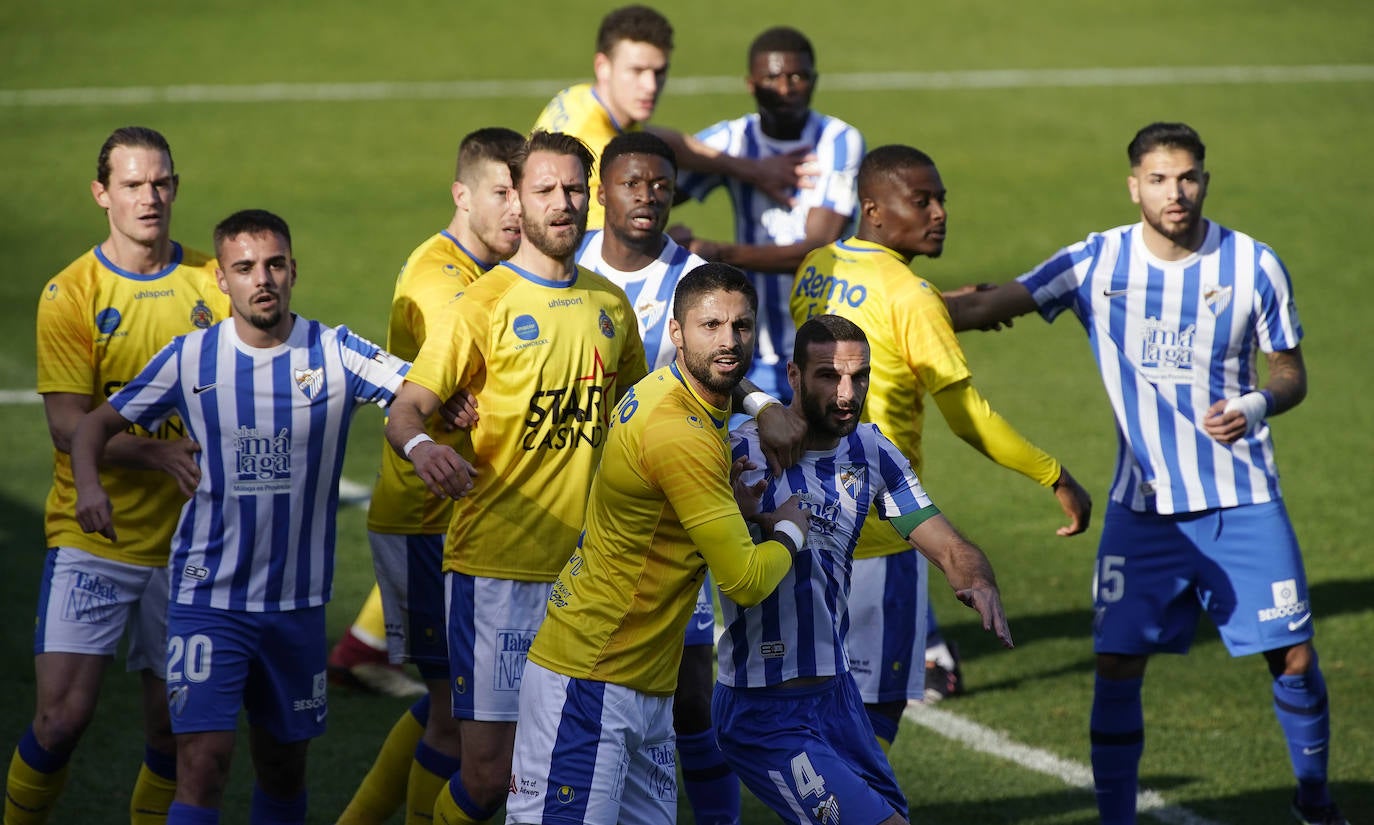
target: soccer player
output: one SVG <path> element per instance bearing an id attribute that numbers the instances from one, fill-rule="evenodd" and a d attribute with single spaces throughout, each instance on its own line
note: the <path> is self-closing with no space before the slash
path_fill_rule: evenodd
<path id="1" fill-rule="evenodd" d="M 800 149 L 816 154 L 817 175 L 811 188 L 801 190 L 791 206 L 771 201 L 746 182 L 701 174 L 685 175 L 680 185 L 681 196 L 703 200 L 715 187 L 726 185 L 735 211 L 735 243 L 720 243 L 695 237 L 683 227 L 671 229 L 677 239 L 706 260 L 727 262 L 747 271 L 759 294 L 759 312 L 754 363 L 749 378 L 760 390 L 784 401 L 791 397 L 785 372 L 795 331 L 788 305 L 788 279 L 776 277 L 793 273 L 807 253 L 839 238 L 855 212 L 855 180 L 865 146 L 859 131 L 843 121 L 813 111 L 810 106 L 818 78 L 812 44 L 801 32 L 787 26 L 765 30 L 752 42 L 748 54 L 748 87 L 758 112 L 715 124 L 696 135 L 699 140 L 712 148 L 739 157 L 766 158 Z"/>
<path id="2" fill-rule="evenodd" d="M 630 5 L 607 12 L 598 29 L 593 82 L 577 84 L 559 92 L 540 113 L 533 128 L 572 134 L 588 145 L 597 160 L 608 141 L 619 134 L 650 128 L 671 145 L 678 160 L 687 169 L 730 176 L 750 183 L 779 202 L 788 203 L 796 186 L 806 184 L 809 156 L 804 149 L 761 161 L 729 155 L 672 129 L 646 126 L 666 82 L 673 45 L 673 29 L 666 17 L 644 5 Z M 599 186 L 599 168 L 591 174 L 593 194 L 588 227 L 601 228 L 604 210 L 595 194 Z"/>
<path id="3" fill-rule="evenodd" d="M 1036 311 L 1051 321 L 1066 309 L 1077 315 L 1089 337 L 1115 417 L 1120 451 L 1094 572 L 1096 677 L 1090 723 L 1092 760 L 1100 818 L 1109 825 L 1134 822 L 1139 760 L 1145 745 L 1141 690 L 1149 654 L 1187 652 L 1201 612 L 1211 617 L 1232 656 L 1262 653 L 1271 674 L 1274 707 L 1298 784 L 1292 812 L 1304 824 L 1340 825 L 1346 821 L 1328 795 L 1327 770 L 1330 743 L 1327 690 L 1312 642 L 1313 622 L 1302 558 L 1281 495 L 1268 418 L 1295 407 L 1306 395 L 1306 372 L 1299 344 L 1302 334 L 1287 270 L 1269 246 L 1202 217 L 1209 182 L 1204 145 L 1197 132 L 1183 123 L 1153 123 L 1139 130 L 1128 146 L 1128 192 L 1141 211 L 1139 222 L 1096 233 L 1061 250 L 1033 270 L 993 290 L 962 295 L 951 305 L 956 328 L 968 330 Z M 1254 361 L 1263 351 L 1268 379 L 1260 386 Z"/>
<path id="4" fill-rule="evenodd" d="M 461 732 L 461 766 L 438 796 L 433 812 L 437 823 L 479 822 L 491 818 L 506 796 L 521 677 L 528 647 L 543 616 L 550 585 L 574 548 L 582 526 L 587 491 L 609 429 L 610 408 L 628 385 L 645 374 L 645 358 L 634 315 L 624 292 L 603 277 L 575 266 L 574 255 L 585 229 L 590 151 L 570 135 L 535 131 L 509 164 L 521 207 L 522 242 L 514 255 L 472 283 L 426 340 L 386 423 L 390 445 L 409 460 L 432 493 L 456 499 L 444 549 L 447 627 L 454 714 Z M 462 454 L 429 436 L 425 421 L 459 388 L 471 389 L 481 415 Z"/>
<path id="5" fill-rule="evenodd" d="M 414 662 L 425 681 L 429 692 L 398 720 L 385 741 L 373 767 L 338 821 L 340 825 L 377 825 L 388 818 L 405 796 L 407 822 L 429 822 L 441 786 L 459 769 L 459 730 L 452 716 L 441 566 L 444 540 L 454 508 L 450 499 L 430 493 L 405 460 L 386 448 L 368 511 L 369 540 L 386 615 L 392 662 Z M 387 350 L 402 358 L 414 360 L 430 331 L 439 327 L 441 314 L 481 275 L 514 253 L 520 242 L 519 206 L 513 194 L 509 162 L 525 139 L 511 129 L 491 127 L 472 132 L 461 140 L 451 192 L 456 209 L 447 228 L 431 236 L 411 253 L 397 278 L 388 327 Z M 426 425 L 444 443 L 460 450 L 468 436 L 435 420 Z"/>
<path id="6" fill-rule="evenodd" d="M 531 647 L 520 697 L 520 722 L 507 807 L 507 823 L 673 823 L 677 811 L 672 705 L 684 632 L 708 567 L 723 596 L 746 605 L 757 603 L 780 582 L 805 538 L 806 519 L 794 498 L 768 516 L 773 540 L 753 543 L 732 490 L 732 466 L 726 441 L 730 391 L 748 369 L 756 297 L 744 275 L 728 265 L 706 264 L 690 272 L 678 283 L 669 333 L 679 351 L 676 360 L 632 387 L 614 411 L 605 453 L 586 504 L 584 537 L 551 588 L 547 615 Z"/>
<path id="7" fill-rule="evenodd" d="M 721 603 L 726 627 L 719 647 L 719 678 L 712 707 L 725 756 L 757 797 L 790 822 L 805 808 L 816 822 L 840 821 L 905 823 L 909 810 L 889 764 L 877 745 L 844 650 L 850 626 L 847 609 L 854 550 L 864 524 L 886 531 L 867 519 L 871 511 L 893 527 L 897 536 L 930 558 L 943 571 L 960 599 L 979 612 L 985 629 L 993 630 L 1007 648 L 1012 644 L 991 565 L 981 551 L 959 535 L 926 494 L 908 461 L 873 423 L 859 423 L 870 381 L 869 344 L 861 328 L 837 315 L 818 315 L 800 324 L 788 373 L 793 392 L 792 406 L 808 423 L 805 458 L 780 477 L 767 477 L 761 469 L 741 476 L 747 486 L 766 478 L 764 510 L 796 492 L 803 498 L 811 523 L 806 547 L 776 590 L 758 604 L 744 609 L 727 600 Z M 732 433 L 733 456 L 761 468 L 764 462 L 756 426 L 748 421 Z"/>
<path id="8" fill-rule="evenodd" d="M 327 711 L 325 605 L 331 595 L 338 482 L 352 413 L 364 402 L 389 403 L 410 366 L 342 327 L 331 328 L 289 312 L 296 271 L 289 230 L 282 218 L 263 210 L 245 210 L 227 217 L 214 229 L 218 284 L 231 303 L 231 320 L 173 339 L 130 382 L 81 421 L 71 445 L 77 520 L 84 531 L 119 540 L 113 506 L 96 470 L 104 444 L 132 422 L 151 430 L 176 413 L 199 448 L 193 498 L 182 508 L 172 550 L 166 655 L 169 705 L 177 741 L 177 795 L 166 817 L 169 825 L 216 824 L 232 755 L 240 705 L 247 708 L 256 781 L 250 820 L 256 823 L 304 823 L 306 814 L 305 766 L 309 740 L 323 732 Z"/>
<path id="9" fill-rule="evenodd" d="M 141 673 L 146 754 L 129 805 L 134 825 L 163 821 L 175 788 L 175 749 L 165 697 L 166 565 L 177 510 L 197 479 L 196 449 L 175 417 L 151 431 L 136 427 L 111 439 L 101 458 L 100 477 L 116 502 L 119 542 L 84 534 L 73 516 L 74 489 L 69 452 L 73 433 L 85 413 L 135 376 L 144 363 L 176 335 L 207 326 L 227 315 L 228 303 L 216 287 L 207 257 L 170 240 L 170 222 L 179 182 L 166 138 L 152 129 L 134 126 L 116 129 L 101 146 L 90 193 L 108 217 L 109 236 L 48 281 L 38 305 L 38 382 L 54 447 L 54 474 L 45 515 L 48 555 L 40 588 L 35 634 L 36 715 L 14 751 L 7 776 L 4 821 L 16 825 L 46 822 L 68 776 L 67 763 L 93 715 L 104 675 L 123 635 L 128 634 L 127 668 Z"/>
<path id="10" fill-rule="evenodd" d="M 932 159 L 912 147 L 893 145 L 876 148 L 864 158 L 858 180 L 860 215 L 857 235 L 816 250 L 804 260 L 793 282 L 790 311 L 798 324 L 815 315 L 829 313 L 849 318 L 866 331 L 874 347 L 872 389 L 863 420 L 873 423 L 910 459 L 918 478 L 923 470 L 922 433 L 928 393 L 955 434 L 990 459 L 1051 489 L 1070 522 L 1057 530 L 1065 537 L 1086 530 L 1090 516 L 1091 498 L 1058 461 L 1030 443 L 994 410 L 977 390 L 939 291 L 908 268 L 917 255 L 940 256 L 946 236 L 945 189 Z M 894 739 L 907 700 L 926 697 L 922 625 L 929 614 L 924 603 L 926 588 L 890 587 L 890 581 L 915 581 L 924 565 L 909 543 L 869 520 L 857 546 L 848 655 L 875 730 L 886 745 Z"/>

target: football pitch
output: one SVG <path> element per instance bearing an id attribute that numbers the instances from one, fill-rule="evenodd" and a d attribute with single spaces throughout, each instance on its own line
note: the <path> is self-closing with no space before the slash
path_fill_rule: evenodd
<path id="1" fill-rule="evenodd" d="M 1374 306 L 1374 205 L 1374 10 L 1363 0 L 1319 0 L 1298 5 L 1234 0 L 1170 7 L 1071 0 L 976 0 L 939 7 L 878 2 L 742 2 L 663 6 L 677 30 L 671 77 L 654 122 L 693 131 L 753 108 L 743 84 L 747 43 L 768 25 L 794 24 L 812 38 L 821 75 L 814 106 L 859 127 L 870 146 L 908 142 L 934 156 L 949 192 L 950 234 L 943 257 L 914 267 L 942 287 L 1010 278 L 1087 233 L 1136 220 L 1125 186 L 1125 143 L 1145 122 L 1183 119 L 1208 143 L 1209 217 L 1270 243 L 1291 271 L 1304 328 L 1309 398 L 1273 423 L 1286 500 L 1306 556 L 1321 661 L 1332 699 L 1332 790 L 1353 822 L 1374 821 L 1374 558 L 1360 536 L 1374 492 L 1374 344 L 1362 328 Z M 100 142 L 118 125 L 152 125 L 170 138 L 181 182 L 172 236 L 206 250 L 214 222 L 238 208 L 268 207 L 291 222 L 300 271 L 294 309 L 382 341 L 394 275 L 410 249 L 449 221 L 453 155 L 463 134 L 489 124 L 526 130 L 554 91 L 590 76 L 596 21 L 615 3 L 497 4 L 309 0 L 253 7 L 221 1 L 120 4 L 70 0 L 0 7 L 0 157 L 6 158 L 0 224 L 7 276 L 0 283 L 0 425 L 7 441 L 0 455 L 0 753 L 7 757 L 32 714 L 31 627 L 43 550 L 42 510 L 52 462 L 42 408 L 33 402 L 35 306 L 45 280 L 106 235 L 105 221 L 87 192 Z M 891 757 L 917 823 L 1087 824 L 1096 820 L 1087 759 L 1092 677 L 1090 575 L 1115 449 L 1110 413 L 1080 326 L 1025 318 L 1011 330 L 962 337 L 978 386 L 1000 414 L 1066 464 L 1095 497 L 1097 516 L 1086 536 L 1058 538 L 1059 511 L 1048 492 L 974 454 L 932 412 L 927 427 L 926 487 L 954 523 L 986 550 L 996 566 L 1017 647 L 1004 653 L 940 584 L 932 592 L 947 635 L 962 646 L 968 693 L 905 722 Z M 1156 657 L 1146 679 L 1142 822 L 1226 825 L 1287 822 L 1292 779 L 1261 659 L 1233 660 L 1205 623 L 1189 657 Z M 112 669 L 53 822 L 122 822 L 142 751 L 136 678 Z M 333 822 L 404 703 L 332 690 L 329 732 L 311 747 L 311 823 Z M 348 625 L 371 579 L 363 510 L 343 511 L 331 637 Z M 345 476 L 370 483 L 380 448 L 380 413 L 359 412 Z M 728 200 L 722 195 L 674 214 L 707 238 L 728 233 Z M 240 747 L 223 821 L 246 822 L 251 775 Z M 774 820 L 746 795 L 745 822 Z"/>

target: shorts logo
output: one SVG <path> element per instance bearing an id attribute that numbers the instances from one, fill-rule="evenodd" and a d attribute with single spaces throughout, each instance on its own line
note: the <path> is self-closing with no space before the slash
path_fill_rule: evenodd
<path id="1" fill-rule="evenodd" d="M 839 801 L 832 795 L 811 810 L 814 821 L 822 825 L 837 825 L 841 823 Z"/>
<path id="2" fill-rule="evenodd" d="M 571 786 L 563 785 L 558 788 L 556 796 L 559 802 L 563 804 L 571 803 L 576 797 L 576 792 Z"/>
<path id="3" fill-rule="evenodd" d="M 614 324 L 604 308 L 600 310 L 598 324 L 601 334 L 608 338 L 614 338 L 615 334 L 615 329 Z"/>
<path id="4" fill-rule="evenodd" d="M 108 335 L 114 332 L 120 325 L 122 317 L 119 311 L 113 307 L 107 307 L 98 313 L 95 320 L 98 331 L 103 334 Z"/>
<path id="5" fill-rule="evenodd" d="M 319 394 L 324 382 L 323 367 L 311 369 L 294 369 L 294 376 L 295 384 L 306 398 L 313 401 Z"/>
<path id="6" fill-rule="evenodd" d="M 650 796 L 661 801 L 675 801 L 677 789 L 676 772 L 676 750 L 673 742 L 655 742 L 646 744 L 645 749 L 653 765 L 646 778 L 647 789 Z"/>
<path id="7" fill-rule="evenodd" d="M 189 698 L 190 685 L 182 683 L 183 684 L 170 685 L 168 689 L 168 703 L 171 713 L 175 716 L 180 716 L 184 710 Z"/>
<path id="8" fill-rule="evenodd" d="M 467 682 L 464 676 L 456 676 L 453 681 L 453 690 L 455 694 L 463 695 L 467 693 Z"/>
<path id="9" fill-rule="evenodd" d="M 190 321 L 192 325 L 199 329 L 206 329 L 214 323 L 214 314 L 202 299 L 197 301 L 190 314 Z"/>
<path id="10" fill-rule="evenodd" d="M 535 634 L 535 630 L 523 629 L 503 629 L 497 631 L 493 690 L 499 691 L 519 691 L 528 652 Z"/>
<path id="11" fill-rule="evenodd" d="M 314 711 L 315 721 L 322 724 L 328 714 L 327 699 L 327 671 L 323 671 L 314 675 L 312 681 L 312 696 L 308 699 L 297 699 L 292 702 L 292 710 L 296 712 L 309 711 Z"/>
<path id="12" fill-rule="evenodd" d="M 1271 582 L 1271 590 L 1275 607 L 1259 609 L 1257 613 L 1258 621 L 1263 622 L 1300 615 L 1309 612 L 1308 601 L 1298 599 L 1298 591 L 1295 578 Z"/>
<path id="13" fill-rule="evenodd" d="M 118 588 L 116 584 L 98 575 L 76 571 L 64 609 L 63 619 L 88 624 L 106 624 L 111 620 L 113 609 L 118 601 Z"/>

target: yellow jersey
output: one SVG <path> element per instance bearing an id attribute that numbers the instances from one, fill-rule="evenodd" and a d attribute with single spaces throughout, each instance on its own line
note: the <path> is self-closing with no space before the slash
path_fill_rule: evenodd
<path id="1" fill-rule="evenodd" d="M 136 376 L 147 362 L 178 335 L 208 327 L 228 316 L 228 298 L 217 287 L 212 258 L 174 244 L 171 262 L 161 272 L 145 275 L 121 270 L 96 247 L 55 275 L 44 288 L 37 310 L 37 392 L 87 394 L 96 406 Z M 185 500 L 172 476 L 156 471 L 102 465 L 99 477 L 111 500 L 118 543 L 82 531 L 75 517 L 75 492 L 69 454 L 54 449 L 54 477 L 45 508 L 46 545 L 74 547 L 118 562 L 153 567 L 167 564 L 171 536 Z M 182 420 L 173 416 L 153 433 L 131 425 L 130 432 L 145 437 L 176 439 L 186 436 Z"/>
<path id="2" fill-rule="evenodd" d="M 572 283 L 550 282 L 506 262 L 476 280 L 446 312 L 438 327 L 426 339 L 407 378 L 443 399 L 466 387 L 477 399 L 481 419 L 471 431 L 468 456 L 478 471 L 472 491 L 453 505 L 442 569 L 477 576 L 528 581 L 552 581 L 573 551 L 584 520 L 587 492 L 609 429 L 611 407 L 627 387 L 645 375 L 645 357 L 634 312 L 623 291 L 601 275 L 579 267 Z"/>
<path id="3" fill-rule="evenodd" d="M 582 83 L 562 90 L 548 103 L 537 119 L 534 128 L 573 135 L 585 143 L 596 159 L 596 169 L 588 170 L 591 186 L 587 230 L 602 228 L 604 221 L 604 209 L 597 200 L 600 187 L 600 157 L 607 143 L 618 134 L 641 129 L 643 124 L 635 123 L 624 125 L 618 123 L 600 99 L 591 83 Z"/>
<path id="4" fill-rule="evenodd" d="M 861 420 L 875 424 L 911 462 L 917 477 L 923 474 L 922 438 L 926 396 L 971 376 L 940 290 L 910 270 L 910 259 L 880 244 L 849 237 L 812 251 L 804 260 L 794 278 L 790 300 L 791 315 L 798 327 L 813 315 L 834 314 L 850 319 L 865 331 L 870 343 L 871 381 Z M 863 530 L 854 557 L 869 558 L 910 550 L 910 545 L 887 529 Z"/>
<path id="5" fill-rule="evenodd" d="M 728 412 L 705 403 L 672 364 L 656 370 L 627 393 L 613 413 L 611 433 L 586 506 L 586 530 L 580 548 L 566 563 L 551 589 L 546 617 L 529 651 L 530 660 L 567 676 L 622 685 L 653 695 L 671 695 L 675 690 L 685 631 L 708 566 L 722 594 L 749 607 L 769 594 L 792 566 L 789 551 L 773 540 L 755 546 L 736 505 L 729 480 Z"/>
<path id="6" fill-rule="evenodd" d="M 410 362 L 416 358 L 429 330 L 436 326 L 444 310 L 472 283 L 493 265 L 475 258 L 448 231 L 441 231 L 425 241 L 411 253 L 397 277 L 390 313 L 386 350 Z M 369 506 L 367 528 L 373 532 L 405 535 L 446 533 L 452 514 L 452 500 L 432 495 L 409 463 L 384 443 L 380 468 Z M 436 414 L 426 426 L 437 440 L 462 451 L 467 441 L 466 432 L 445 430 Z"/>

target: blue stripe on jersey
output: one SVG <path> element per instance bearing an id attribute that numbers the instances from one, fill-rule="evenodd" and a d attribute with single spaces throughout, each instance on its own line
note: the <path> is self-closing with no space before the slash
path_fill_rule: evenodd
<path id="1" fill-rule="evenodd" d="M 268 535 L 261 537 L 267 570 L 263 596 L 264 602 L 278 610 L 286 597 L 287 567 L 291 560 L 290 519 L 292 504 L 290 491 L 282 491 L 272 495 L 265 503 L 271 510 Z M 283 404 L 283 392 L 291 389 L 292 372 L 289 357 L 277 356 L 271 363 L 270 377 L 274 401 L 272 432 L 277 433 L 284 429 L 294 434 L 290 404 Z M 296 559 L 298 564 L 309 554 L 299 554 Z M 316 362 L 312 356 L 311 366 Z M 255 558 L 255 566 L 260 560 Z"/>
<path id="2" fill-rule="evenodd" d="M 200 433 L 202 484 L 208 484 L 209 501 L 221 501 L 225 495 L 225 485 L 223 440 L 211 435 L 222 431 L 217 401 L 218 389 L 201 392 L 198 397 L 193 394 L 192 403 L 197 405 L 196 414 L 189 419 L 204 421 L 204 432 Z M 201 566 L 207 570 L 209 581 L 218 575 L 225 533 L 222 509 L 211 505 L 207 516 L 210 522 L 201 556 Z M 209 328 L 201 339 L 197 362 L 194 371 L 193 387 L 203 387 L 216 381 L 216 358 L 223 327 L 218 324 Z M 204 516 L 199 512 L 201 497 L 196 494 L 184 510 L 173 547 L 190 547 L 194 543 L 197 522 Z M 211 588 L 205 587 L 194 591 L 193 604 L 208 606 L 212 595 Z M 181 577 L 185 571 L 172 568 L 172 600 L 180 591 Z M 192 428 L 188 421 L 188 434 Z"/>
<path id="3" fill-rule="evenodd" d="M 326 439 L 330 437 L 329 426 L 330 405 L 325 402 L 335 391 L 353 400 L 355 393 L 346 373 L 344 386 L 336 388 L 331 385 L 331 372 L 320 338 L 321 328 L 315 327 L 307 348 L 309 367 L 322 369 L 323 383 L 308 411 L 307 466 L 321 470 L 307 475 L 304 487 L 297 491 L 304 506 L 308 508 L 309 517 L 300 519 L 300 534 L 296 540 L 299 547 L 313 547 L 319 542 L 314 533 L 317 522 L 320 483 L 328 484 L 331 489 L 326 501 L 327 513 L 337 512 L 337 480 L 341 470 L 344 450 L 334 450 L 334 466 L 325 467 Z M 307 598 L 316 588 L 327 597 L 330 593 L 333 553 L 318 557 L 313 553 L 298 552 L 296 581 L 298 598 Z M 325 532 L 323 546 L 333 547 L 336 518 L 326 517 L 323 525 Z M 348 417 L 345 413 L 337 438 L 340 444 L 346 443 Z M 345 328 L 340 328 L 338 341 L 345 351 L 352 344 Z"/>
<path id="4" fill-rule="evenodd" d="M 240 530 L 235 555 L 236 566 L 230 582 L 229 609 L 242 610 L 246 608 L 248 591 L 253 564 L 258 521 L 256 496 L 230 496 L 231 503 L 237 497 L 239 524 L 249 528 Z M 236 349 L 233 353 L 234 368 L 233 386 L 240 388 L 234 398 L 237 422 L 240 428 L 257 429 L 255 402 L 257 390 L 254 384 L 254 360 Z M 229 471 L 229 478 L 238 477 L 238 466 L 232 466 Z M 241 388 L 250 388 L 246 393 Z"/>
<path id="5" fill-rule="evenodd" d="M 566 684 L 565 699 L 550 761 L 549 786 L 545 788 L 544 816 L 550 821 L 580 822 L 585 820 L 599 749 L 587 746 L 598 738 L 604 710 L 606 683 L 589 680 L 571 679 Z M 588 790 L 567 800 L 560 791 L 563 784 Z M 595 724 L 597 731 L 587 730 L 588 724 Z M 557 782 L 560 777 L 570 778 L 569 782 Z"/>

